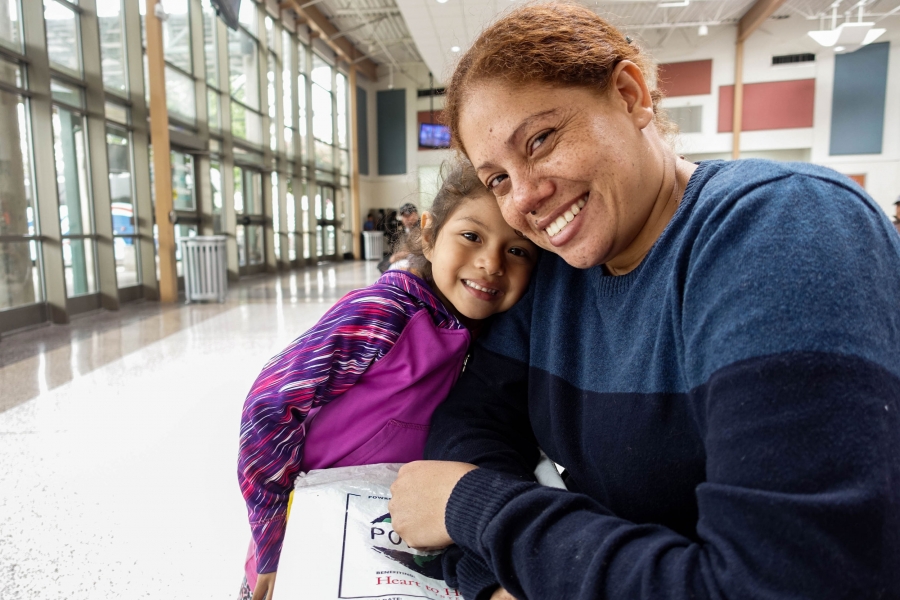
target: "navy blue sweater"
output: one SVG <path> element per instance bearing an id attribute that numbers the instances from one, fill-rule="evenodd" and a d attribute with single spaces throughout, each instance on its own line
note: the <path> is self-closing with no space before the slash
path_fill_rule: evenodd
<path id="1" fill-rule="evenodd" d="M 446 511 L 447 530 L 466 556 L 450 570 L 467 600 L 486 598 L 498 582 L 519 599 L 829 599 L 900 598 L 900 238 L 885 215 L 854 183 L 832 171 L 811 165 L 741 161 L 702 163 L 694 173 L 674 218 L 636 271 L 614 278 L 600 268 L 574 270 L 553 254 L 542 257 L 527 295 L 483 337 L 454 391 L 434 416 L 426 458 L 471 462 L 482 467 L 466 475 L 454 489 Z M 569 492 L 536 485 L 531 477 L 539 446 L 568 471 Z"/>

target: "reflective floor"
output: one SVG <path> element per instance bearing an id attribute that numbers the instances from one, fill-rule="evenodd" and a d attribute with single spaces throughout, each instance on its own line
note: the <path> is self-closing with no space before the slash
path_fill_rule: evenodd
<path id="1" fill-rule="evenodd" d="M 379 276 L 374 262 L 348 262 L 246 280 L 230 290 L 226 304 L 162 305 L 148 302 L 81 317 L 68 326 L 45 327 L 2 337 L 0 346 L 0 600 L 87 599 L 235 599 L 249 537 L 245 506 L 237 486 L 235 470 L 240 411 L 245 394 L 264 362 L 313 324 L 345 292 L 371 283 Z"/>

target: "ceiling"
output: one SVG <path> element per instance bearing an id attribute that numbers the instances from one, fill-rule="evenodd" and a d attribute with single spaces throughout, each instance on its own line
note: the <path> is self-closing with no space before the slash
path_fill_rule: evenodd
<path id="1" fill-rule="evenodd" d="M 376 63 L 404 72 L 412 66 L 424 62 L 437 80 L 444 81 L 459 55 L 454 48 L 464 51 L 484 27 L 497 16 L 519 4 L 524 0 L 447 0 L 442 3 L 437 0 L 313 0 L 307 4 L 314 4 L 359 50 Z M 667 0 L 582 0 L 585 4 L 653 49 L 664 48 L 673 32 L 683 28 L 734 26 L 756 0 L 679 0 L 685 5 L 665 7 Z M 900 0 L 788 0 L 771 18 L 798 17 L 810 20 L 810 28 L 830 28 L 830 19 L 821 19 L 836 5 L 840 23 L 847 16 L 857 17 L 858 7 L 862 4 L 866 20 L 883 21 L 878 25 L 885 28 L 888 16 L 900 18 Z"/>

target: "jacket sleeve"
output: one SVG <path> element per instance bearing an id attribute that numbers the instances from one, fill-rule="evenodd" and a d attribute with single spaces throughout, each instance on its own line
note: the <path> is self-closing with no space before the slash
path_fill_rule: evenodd
<path id="1" fill-rule="evenodd" d="M 730 211 L 712 217 L 697 234 L 683 296 L 684 361 L 691 386 L 688 396 L 704 435 L 707 480 L 696 488 L 699 515 L 696 538 L 689 539 L 665 527 L 626 521 L 586 495 L 543 487 L 510 473 L 482 467 L 465 475 L 453 491 L 445 514 L 449 534 L 466 551 L 480 556 L 505 588 L 518 598 L 596 598 L 675 599 L 900 598 L 900 342 L 900 242 L 876 207 L 854 200 L 831 183 L 806 179 L 752 192 Z M 838 210 L 812 211 L 808 218 L 771 199 L 773 194 L 847 204 Z"/>
<path id="2" fill-rule="evenodd" d="M 257 572 L 262 573 L 276 571 L 283 541 L 289 495 L 301 463 L 306 432 L 304 423 L 311 410 L 332 401 L 352 386 L 373 362 L 385 355 L 395 343 L 408 319 L 405 308 L 401 303 L 370 288 L 347 294 L 316 325 L 266 364 L 248 394 L 242 414 L 238 463 L 238 479 L 247 506 L 253 539 L 257 550 Z"/>

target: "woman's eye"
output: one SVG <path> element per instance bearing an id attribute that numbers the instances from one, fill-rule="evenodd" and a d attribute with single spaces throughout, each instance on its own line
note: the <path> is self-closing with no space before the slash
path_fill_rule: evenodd
<path id="1" fill-rule="evenodd" d="M 464 238 L 472 242 L 478 242 L 480 238 L 479 237 L 476 233 L 470 232 L 465 232 L 461 234 Z"/>
<path id="2" fill-rule="evenodd" d="M 531 151 L 533 152 L 545 142 L 550 135 L 551 131 L 547 131 L 540 134 L 533 140 L 531 147 Z"/>
<path id="3" fill-rule="evenodd" d="M 493 177 L 487 181 L 486 186 L 489 190 L 493 190 L 507 179 L 508 179 L 508 175 L 498 175 Z"/>

